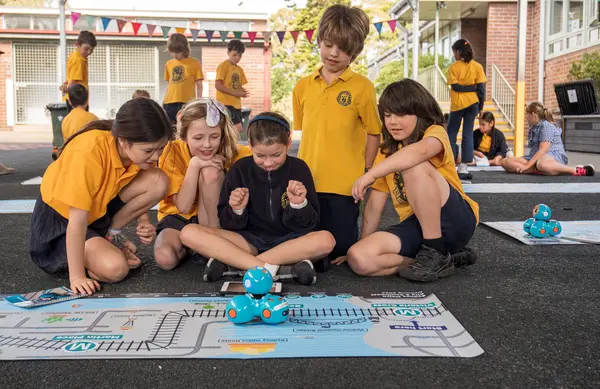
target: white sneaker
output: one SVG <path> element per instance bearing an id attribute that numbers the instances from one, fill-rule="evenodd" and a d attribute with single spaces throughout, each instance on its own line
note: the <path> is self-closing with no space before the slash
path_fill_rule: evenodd
<path id="1" fill-rule="evenodd" d="M 459 175 L 463 174 L 465 175 L 469 173 L 467 165 L 464 163 L 460 163 L 458 166 L 458 173 Z"/>

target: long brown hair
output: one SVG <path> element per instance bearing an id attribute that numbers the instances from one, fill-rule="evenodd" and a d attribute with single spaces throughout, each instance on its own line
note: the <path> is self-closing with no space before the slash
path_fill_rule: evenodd
<path id="1" fill-rule="evenodd" d="M 383 128 L 383 141 L 380 147 L 383 154 L 389 156 L 395 153 L 399 148 L 400 142 L 395 140 L 391 135 L 385 125 L 385 114 L 406 115 L 415 115 L 417 118 L 416 126 L 413 132 L 406 140 L 402 141 L 403 145 L 408 145 L 420 141 L 423 137 L 426 130 L 433 125 L 443 125 L 444 121 L 443 114 L 438 104 L 433 96 L 419 83 L 411 79 L 403 79 L 387 86 L 381 96 L 379 103 L 379 112 Z"/>
<path id="2" fill-rule="evenodd" d="M 165 139 L 170 140 L 174 139 L 175 134 L 175 130 L 163 108 L 151 99 L 141 98 L 143 99 L 132 99 L 123 104 L 117 113 L 114 121 L 110 120 L 99 120 L 90 122 L 80 130 L 68 138 L 58 152 L 59 156 L 73 139 L 86 132 L 93 130 L 111 131 L 112 135 L 129 143 L 150 143 Z"/>
<path id="3" fill-rule="evenodd" d="M 537 115 L 540 119 L 541 120 L 545 120 L 549 122 L 553 123 L 554 121 L 552 113 L 539 102 L 532 102 L 527 106 L 526 111 L 528 113 L 533 113 Z"/>

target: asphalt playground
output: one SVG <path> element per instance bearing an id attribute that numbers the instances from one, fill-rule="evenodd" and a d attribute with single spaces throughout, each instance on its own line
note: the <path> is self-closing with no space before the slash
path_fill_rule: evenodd
<path id="1" fill-rule="evenodd" d="M 600 245 L 576 245 L 528 246 L 480 225 L 470 245 L 478 254 L 479 260 L 474 266 L 458 270 L 450 277 L 431 284 L 410 283 L 398 277 L 366 278 L 356 276 L 344 265 L 319 275 L 318 284 L 312 289 L 349 289 L 367 292 L 398 291 L 434 292 L 486 352 L 473 359 L 443 358 L 328 358 L 237 360 L 84 360 L 52 361 L 0 361 L 1 388 L 160 388 L 267 388 L 518 388 L 600 388 L 600 265 Z M 481 205 L 481 221 L 521 221 L 530 216 L 532 208 L 540 202 L 550 205 L 556 218 L 561 221 L 600 219 L 600 194 L 553 194 L 537 193 L 533 194 L 472 194 L 473 198 Z M 30 215 L 0 214 L 0 293 L 26 292 L 68 284 L 68 279 L 57 279 L 45 274 L 32 263 L 27 253 Z M 153 263 L 151 247 L 139 245 L 144 266 L 132 272 L 124 282 L 102 287 L 105 293 L 158 292 L 162 293 L 219 291 L 222 283 L 206 283 L 201 280 L 202 266 L 189 260 L 171 272 L 162 271 Z M 0 162 L 18 169 L 18 174 L 0 177 L 0 199 L 35 199 L 39 192 L 39 186 L 22 186 L 20 182 L 42 175 L 50 161 L 51 147 L 0 151 Z M 509 175 L 501 172 L 475 172 L 472 183 L 600 182 L 600 177 L 551 177 Z M 389 203 L 382 218 L 382 227 L 396 223 L 398 218 Z M 307 287 L 286 283 L 288 291 L 301 291 Z M 580 155 L 571 158 L 576 164 L 582 159 Z"/>

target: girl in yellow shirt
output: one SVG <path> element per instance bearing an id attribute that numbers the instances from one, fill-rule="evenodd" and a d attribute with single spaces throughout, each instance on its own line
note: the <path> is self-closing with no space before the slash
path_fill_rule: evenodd
<path id="1" fill-rule="evenodd" d="M 143 244 L 151 244 L 156 233 L 154 227 L 149 221 L 148 211 L 162 199 L 167 191 L 168 179 L 164 173 L 155 166 L 167 142 L 174 137 L 174 130 L 163 109 L 151 99 L 134 99 L 125 103 L 119 110 L 114 121 L 101 120 L 92 122 L 66 140 L 57 158 L 45 172 L 32 216 L 29 247 L 30 255 L 35 264 L 48 273 L 60 273 L 68 271 L 71 289 L 78 294 L 91 294 L 100 288 L 99 282 L 118 282 L 125 278 L 131 268 L 141 265 L 135 246 L 121 234 L 121 230 L 134 219 L 138 219 L 137 234 Z"/>
<path id="2" fill-rule="evenodd" d="M 237 144 L 238 133 L 232 122 L 227 109 L 219 102 L 210 98 L 202 98 L 188 103 L 178 114 L 178 123 L 179 139 L 169 144 L 160 158 L 159 166 L 166 174 L 169 179 L 169 187 L 165 198 L 160 202 L 158 213 L 157 238 L 154 250 L 155 260 L 160 267 L 166 270 L 174 269 L 189 251 L 181 242 L 180 231 L 188 224 L 200 224 L 208 227 L 219 228 L 217 206 L 225 172 L 237 159 L 250 155 L 250 149 Z"/>

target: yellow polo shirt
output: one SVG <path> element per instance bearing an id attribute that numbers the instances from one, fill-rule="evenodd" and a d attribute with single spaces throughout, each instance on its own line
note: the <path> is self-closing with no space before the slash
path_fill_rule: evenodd
<path id="1" fill-rule="evenodd" d="M 483 134 L 480 144 L 477 150 L 483 153 L 487 153 L 490 152 L 492 141 L 492 137 L 486 134 Z"/>
<path id="2" fill-rule="evenodd" d="M 486 83 L 487 81 L 483 67 L 478 62 L 471 60 L 468 64 L 463 61 L 458 61 L 452 64 L 448 71 L 447 85 L 455 84 L 464 85 L 475 85 L 481 83 Z M 450 108 L 451 112 L 459 111 L 479 102 L 476 92 L 456 92 L 450 89 L 451 104 Z"/>
<path id="3" fill-rule="evenodd" d="M 248 83 L 243 69 L 238 65 L 233 65 L 228 59 L 219 65 L 217 69 L 216 80 L 221 80 L 227 88 L 234 90 L 240 90 L 244 85 Z M 238 97 L 223 93 L 217 90 L 216 96 L 218 101 L 227 106 L 228 105 L 238 109 L 242 109 L 241 97 Z"/>
<path id="4" fill-rule="evenodd" d="M 436 156 L 430 159 L 430 162 L 455 190 L 458 191 L 471 207 L 474 213 L 477 223 L 479 222 L 479 207 L 477 203 L 467 196 L 464 191 L 456 170 L 453 153 L 451 148 L 450 143 L 446 130 L 441 126 L 437 125 L 432 125 L 425 131 L 424 138 L 429 137 L 433 137 L 439 139 L 443 145 L 443 151 Z M 414 213 L 407 199 L 402 176 L 400 172 L 395 172 L 376 180 L 372 188 L 386 193 L 390 193 L 392 198 L 394 207 L 399 217 L 401 223 L 403 221 Z M 385 160 L 385 155 L 379 152 L 374 163 L 375 166 Z"/>
<path id="5" fill-rule="evenodd" d="M 165 72 L 164 77 L 168 84 L 167 90 L 165 94 L 163 104 L 178 103 L 186 103 L 200 96 L 196 96 L 196 82 L 204 79 L 200 62 L 196 58 L 189 57 L 180 60 L 174 59 L 169 60 L 165 65 Z"/>
<path id="6" fill-rule="evenodd" d="M 84 126 L 93 121 L 98 120 L 97 116 L 91 113 L 80 107 L 76 107 L 66 116 L 64 118 L 61 125 L 62 129 L 63 138 L 65 141 L 76 132 L 82 129 Z"/>
<path id="7" fill-rule="evenodd" d="M 314 177 L 317 193 L 330 193 L 351 196 L 352 183 L 364 173 L 365 165 L 364 159 L 367 135 L 380 135 L 382 128 L 379 115 L 374 84 L 367 78 L 352 71 L 349 67 L 340 75 L 338 79 L 327 85 L 320 74 L 321 66 L 309 76 L 301 79 L 295 86 L 293 92 L 293 104 L 294 130 L 303 131 L 298 156 L 307 163 Z"/>

